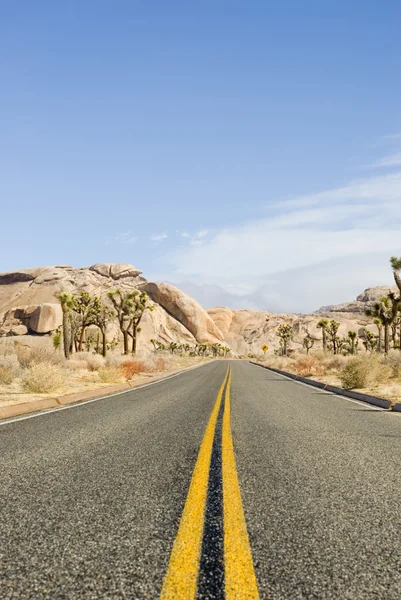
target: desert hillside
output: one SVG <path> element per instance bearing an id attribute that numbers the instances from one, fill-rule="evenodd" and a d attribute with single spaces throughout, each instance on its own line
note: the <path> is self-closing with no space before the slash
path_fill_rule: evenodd
<path id="1" fill-rule="evenodd" d="M 139 344 L 143 347 L 149 346 L 150 339 L 154 338 L 164 343 L 227 343 L 238 355 L 258 354 L 262 345 L 267 344 L 271 352 L 278 347 L 277 328 L 282 322 L 291 324 L 295 333 L 292 343 L 294 349 L 301 348 L 302 340 L 307 332 L 316 340 L 316 347 L 320 344 L 321 332 L 315 327 L 322 315 L 340 321 L 339 335 L 346 335 L 349 330 L 360 331 L 364 326 L 376 330 L 364 313 L 367 307 L 372 305 L 373 301 L 394 287 L 368 288 L 352 302 L 323 308 L 310 315 L 278 314 L 266 311 L 244 310 L 232 310 L 226 307 L 216 307 L 206 310 L 195 300 L 170 284 L 149 282 L 142 275 L 142 271 L 129 264 L 118 264 L 96 264 L 82 269 L 64 265 L 36 267 L 0 274 L 0 336 L 44 336 L 53 333 L 62 323 L 62 313 L 58 297 L 61 292 L 77 292 L 86 291 L 105 300 L 109 290 L 119 288 L 125 291 L 135 289 L 146 291 L 155 306 L 154 312 L 146 312 L 143 318 Z M 117 324 L 110 324 L 108 338 L 118 338 L 119 332 Z"/>

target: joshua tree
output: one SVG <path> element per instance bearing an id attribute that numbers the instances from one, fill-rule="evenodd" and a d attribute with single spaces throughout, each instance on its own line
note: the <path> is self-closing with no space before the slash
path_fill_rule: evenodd
<path id="1" fill-rule="evenodd" d="M 57 328 L 54 333 L 53 336 L 53 346 L 55 350 L 58 350 L 59 349 L 61 344 L 62 336 L 60 328 Z"/>
<path id="2" fill-rule="evenodd" d="M 224 358 L 226 358 L 228 354 L 229 352 L 230 354 L 231 350 L 230 348 L 226 346 L 222 346 L 221 350 L 222 350 Z"/>
<path id="3" fill-rule="evenodd" d="M 377 350 L 380 354 L 382 352 L 382 348 L 383 344 L 382 345 L 383 331 L 383 322 L 380 317 L 375 317 L 374 319 L 373 317 L 373 322 L 376 326 L 378 330 Z"/>
<path id="4" fill-rule="evenodd" d="M 136 354 L 137 344 L 137 335 L 141 330 L 139 324 L 146 310 L 153 311 L 155 306 L 148 304 L 149 298 L 145 292 L 137 292 L 133 297 L 133 302 L 132 325 L 131 323 L 132 331 L 130 334 L 132 338 L 132 354 Z"/>
<path id="5" fill-rule="evenodd" d="M 102 355 L 105 357 L 107 353 L 107 339 L 106 335 L 107 329 L 108 324 L 112 321 L 115 316 L 115 314 L 113 310 L 101 304 L 98 310 L 94 316 L 94 323 L 99 329 L 102 335 Z"/>
<path id="6" fill-rule="evenodd" d="M 394 256 L 390 258 L 390 262 L 393 272 L 394 279 L 399 291 L 401 297 L 401 257 L 394 257 Z"/>
<path id="7" fill-rule="evenodd" d="M 115 310 L 120 329 L 123 335 L 124 349 L 124 354 L 128 354 L 129 350 L 129 336 L 131 336 L 133 341 L 132 346 L 132 352 L 135 353 L 136 349 L 136 343 L 139 323 L 146 309 L 153 310 L 153 307 L 147 305 L 148 298 L 145 292 L 138 292 L 136 289 L 128 293 L 118 289 L 108 291 L 108 296 L 112 302 Z"/>
<path id="8" fill-rule="evenodd" d="M 399 341 L 397 338 L 398 329 L 401 323 L 401 318 L 400 313 L 398 313 L 395 318 L 392 324 L 391 325 L 391 336 L 393 344 L 393 348 L 394 348 L 398 347 Z"/>
<path id="9" fill-rule="evenodd" d="M 293 327 L 289 324 L 281 323 L 277 329 L 276 334 L 280 339 L 280 345 L 282 349 L 282 354 L 287 357 L 288 354 L 288 343 L 291 339 L 293 335 Z"/>
<path id="10" fill-rule="evenodd" d="M 213 356 L 213 357 L 217 357 L 220 353 L 220 351 L 222 348 L 222 347 L 220 343 L 216 343 L 212 345 L 211 348 Z"/>
<path id="11" fill-rule="evenodd" d="M 322 339 L 323 351 L 326 352 L 327 350 L 327 330 L 329 323 L 328 319 L 324 318 L 321 318 L 317 324 L 317 328 L 318 328 L 322 329 Z"/>
<path id="12" fill-rule="evenodd" d="M 309 335 L 311 334 L 307 333 L 302 342 L 303 346 L 306 350 L 307 355 L 308 355 L 310 350 L 314 345 L 314 339 Z"/>
<path id="13" fill-rule="evenodd" d="M 362 342 L 366 350 L 372 352 L 377 348 L 378 344 L 378 336 L 377 336 L 373 333 L 365 328 L 363 328 L 362 331 Z"/>
<path id="14" fill-rule="evenodd" d="M 71 332 L 71 326 L 70 317 L 74 302 L 72 295 L 65 292 L 59 294 L 63 316 L 62 326 L 63 336 L 63 346 L 65 358 L 68 359 L 70 354 Z"/>
<path id="15" fill-rule="evenodd" d="M 79 316 L 80 333 L 79 338 L 78 351 L 82 352 L 86 328 L 91 325 L 96 324 L 96 320 L 97 316 L 102 309 L 102 304 L 100 300 L 97 296 L 91 296 L 87 291 L 83 291 L 79 293 L 79 295 L 74 297 L 73 311 Z"/>
<path id="16" fill-rule="evenodd" d="M 154 348 L 154 351 L 160 350 L 159 349 L 160 342 L 157 342 L 159 341 L 153 338 L 151 339 L 150 340 L 150 341 L 152 344 Z"/>
<path id="17" fill-rule="evenodd" d="M 375 302 L 372 309 L 367 309 L 365 312 L 366 315 L 375 319 L 380 319 L 383 324 L 384 330 L 384 350 L 387 355 L 390 346 L 389 333 L 390 327 L 396 318 L 401 303 L 394 293 L 390 293 L 386 296 L 382 296 L 379 301 Z"/>
<path id="18" fill-rule="evenodd" d="M 205 356 L 208 349 L 208 345 L 205 343 L 200 343 L 195 346 L 195 350 L 199 356 Z"/>
<path id="19" fill-rule="evenodd" d="M 175 351 L 179 349 L 179 344 L 175 342 L 171 342 L 169 345 L 169 347 L 171 354 L 174 354 Z"/>
<path id="20" fill-rule="evenodd" d="M 328 324 L 327 329 L 326 329 L 328 337 L 332 345 L 333 353 L 336 354 L 338 353 L 339 347 L 340 338 L 337 335 L 338 330 L 340 325 L 340 323 L 335 321 L 334 319 L 331 319 Z"/>
<path id="21" fill-rule="evenodd" d="M 350 348 L 350 352 L 352 355 L 356 354 L 357 348 L 358 343 L 357 332 L 353 331 L 348 331 L 348 337 Z"/>

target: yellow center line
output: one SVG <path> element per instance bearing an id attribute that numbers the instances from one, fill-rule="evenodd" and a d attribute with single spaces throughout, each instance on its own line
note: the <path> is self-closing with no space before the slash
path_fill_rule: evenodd
<path id="1" fill-rule="evenodd" d="M 168 568 L 163 584 L 160 600 L 194 600 L 196 595 L 197 582 L 202 542 L 204 519 L 211 457 L 216 424 L 224 390 L 229 372 L 228 368 L 225 377 L 221 386 L 202 441 L 179 526 L 178 532 L 173 545 Z"/>
<path id="2" fill-rule="evenodd" d="M 225 600 L 254 600 L 259 599 L 259 595 L 248 536 L 242 503 L 235 458 L 230 419 L 230 402 L 231 368 L 226 392 L 222 430 L 222 461 L 223 485 L 224 542 L 225 582 Z"/>

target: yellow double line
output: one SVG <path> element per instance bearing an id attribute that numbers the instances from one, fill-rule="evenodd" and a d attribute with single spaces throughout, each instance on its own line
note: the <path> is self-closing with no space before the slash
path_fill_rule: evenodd
<path id="1" fill-rule="evenodd" d="M 253 600 L 259 598 L 257 585 L 242 504 L 235 459 L 230 420 L 230 401 L 231 369 L 229 366 L 221 386 L 203 438 L 191 481 L 186 501 L 172 550 L 169 563 L 160 598 L 164 600 L 195 600 L 201 552 L 208 483 L 213 443 L 217 421 L 224 391 L 227 383 L 222 428 L 222 466 L 224 537 L 224 555 L 225 599 L 230 600 Z"/>

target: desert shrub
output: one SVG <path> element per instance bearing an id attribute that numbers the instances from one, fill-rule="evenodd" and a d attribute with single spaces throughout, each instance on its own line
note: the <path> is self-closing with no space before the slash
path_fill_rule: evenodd
<path id="1" fill-rule="evenodd" d="M 120 371 L 123 376 L 127 381 L 131 379 L 136 375 L 143 372 L 146 372 L 145 364 L 143 361 L 131 359 L 127 359 L 119 365 Z"/>
<path id="2" fill-rule="evenodd" d="M 55 391 L 61 387 L 65 380 L 65 371 L 57 365 L 47 362 L 35 362 L 25 369 L 22 378 L 22 386 L 25 391 L 33 393 L 46 393 Z"/>
<path id="3" fill-rule="evenodd" d="M 8 367 L 0 366 L 0 384 L 4 384 L 7 385 L 11 384 L 14 380 L 16 376 L 15 372 L 12 368 Z"/>
<path id="4" fill-rule="evenodd" d="M 70 358 L 66 363 L 65 365 L 67 369 L 73 371 L 86 370 L 86 364 L 85 362 L 80 360 L 76 360 L 75 358 Z"/>
<path id="5" fill-rule="evenodd" d="M 305 377 L 318 374 L 322 374 L 323 370 L 321 366 L 317 357 L 313 355 L 303 355 L 298 357 L 293 366 L 293 370 L 295 370 L 296 374 Z"/>
<path id="6" fill-rule="evenodd" d="M 374 357 L 360 357 L 350 359 L 343 368 L 340 375 L 341 383 L 345 389 L 350 389 L 374 387 L 378 384 L 387 382 L 390 380 L 392 373 L 392 369 L 378 358 Z"/>
<path id="7" fill-rule="evenodd" d="M 108 354 L 105 360 L 105 366 L 107 367 L 111 366 L 112 367 L 120 367 L 120 365 L 131 360 L 131 359 L 128 355 L 115 354 L 109 353 L 111 354 Z"/>
<path id="8" fill-rule="evenodd" d="M 100 355 L 89 352 L 80 352 L 73 355 L 73 359 L 82 363 L 81 368 L 85 368 L 90 371 L 97 371 L 105 366 L 105 359 Z"/>
<path id="9" fill-rule="evenodd" d="M 16 372 L 18 372 L 20 368 L 19 362 L 17 356 L 14 354 L 8 354 L 4 356 L 0 356 L 0 367 L 7 368 L 12 370 Z"/>
<path id="10" fill-rule="evenodd" d="M 30 347 L 20 344 L 15 346 L 15 352 L 18 359 L 19 363 L 22 368 L 27 368 L 35 364 L 41 364 L 45 363 L 55 365 L 59 365 L 64 362 L 64 358 L 61 353 L 55 352 L 54 349 L 38 345 L 34 347 Z"/>
<path id="11" fill-rule="evenodd" d="M 113 366 L 106 366 L 98 370 L 100 380 L 104 383 L 119 383 L 123 381 L 123 376 L 120 368 Z"/>
<path id="12" fill-rule="evenodd" d="M 141 373 L 144 373 L 148 374 L 167 370 L 170 363 L 168 358 L 161 356 L 152 356 L 154 355 L 139 359 L 135 358 L 127 359 L 120 363 L 120 370 L 126 380 L 130 380 L 134 376 Z"/>
<path id="13" fill-rule="evenodd" d="M 7 354 L 0 357 L 0 384 L 10 385 L 18 375 L 20 368 L 18 360 L 15 354 Z"/>
<path id="14" fill-rule="evenodd" d="M 368 380 L 368 372 L 365 364 L 358 359 L 352 359 L 344 366 L 341 372 L 340 378 L 342 386 L 346 389 L 364 388 L 367 384 Z"/>
<path id="15" fill-rule="evenodd" d="M 161 356 L 158 356 L 153 358 L 153 370 L 157 372 L 164 371 L 168 369 L 170 362 L 169 358 Z"/>
<path id="16" fill-rule="evenodd" d="M 340 355 L 336 355 L 328 356 L 326 355 L 322 361 L 322 367 L 326 372 L 331 371 L 341 371 L 348 361 L 347 357 Z"/>
<path id="17" fill-rule="evenodd" d="M 0 353 L 1 357 L 7 356 L 10 355 L 15 355 L 15 341 L 9 338 L 1 338 L 0 341 Z"/>
<path id="18" fill-rule="evenodd" d="M 383 363 L 391 368 L 392 373 L 392 377 L 397 378 L 401 378 L 401 352 L 398 350 L 390 350 L 387 356 L 383 358 Z"/>

